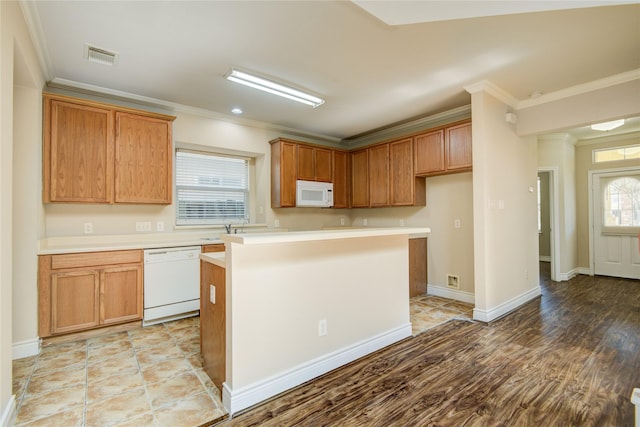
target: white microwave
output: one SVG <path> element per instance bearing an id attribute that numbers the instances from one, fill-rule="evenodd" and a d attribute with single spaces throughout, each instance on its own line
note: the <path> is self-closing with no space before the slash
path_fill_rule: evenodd
<path id="1" fill-rule="evenodd" d="M 296 185 L 296 207 L 333 207 L 333 183 L 309 181 L 297 180 Z"/>

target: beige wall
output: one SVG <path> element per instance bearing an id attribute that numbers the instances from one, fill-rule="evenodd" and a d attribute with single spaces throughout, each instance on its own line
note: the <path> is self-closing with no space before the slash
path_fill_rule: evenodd
<path id="1" fill-rule="evenodd" d="M 536 145 L 535 138 L 523 138 L 516 135 L 514 127 L 505 121 L 505 115 L 511 108 L 482 87 L 472 91 L 473 143 L 474 170 L 473 175 L 475 289 L 475 317 L 481 320 L 491 320 L 539 294 L 539 286 L 536 183 L 537 179 Z"/>
<path id="2" fill-rule="evenodd" d="M 264 382 L 322 360 L 396 330 L 410 328 L 408 276 L 408 245 L 406 236 L 380 236 L 304 242 L 242 245 L 233 242 L 227 250 L 227 307 L 228 313 L 226 382 L 232 390 L 239 391 L 248 386 L 255 387 Z M 327 336 L 318 337 L 318 323 L 323 318 L 327 323 Z"/>
<path id="3" fill-rule="evenodd" d="M 37 338 L 34 321 L 36 317 L 34 291 L 36 286 L 34 272 L 37 268 L 34 263 L 38 239 L 42 230 L 42 212 L 31 197 L 40 192 L 38 185 L 40 170 L 38 154 L 25 165 L 24 161 L 41 143 L 41 125 L 40 102 L 35 102 L 35 92 L 39 93 L 44 84 L 44 76 L 39 64 L 18 2 L 4 1 L 0 3 L 0 341 L 0 412 L 2 416 L 1 424 L 8 423 L 14 402 L 12 395 L 12 344 L 16 338 Z M 22 208 L 33 210 L 23 214 L 30 219 L 26 221 L 15 217 L 23 215 Z M 16 179 L 25 181 L 16 185 Z"/>
<path id="4" fill-rule="evenodd" d="M 594 149 L 609 148 L 640 144 L 640 133 L 634 133 L 620 136 L 604 137 L 591 140 L 578 141 L 576 145 L 576 174 L 577 230 L 578 264 L 581 269 L 586 270 L 590 269 L 589 252 L 589 208 L 588 193 L 589 189 L 588 176 L 590 171 L 620 168 L 632 166 L 640 168 L 640 159 L 615 162 L 608 162 L 597 164 L 592 163 L 592 152 Z"/>
<path id="5" fill-rule="evenodd" d="M 431 227 L 428 239 L 428 284 L 434 286 L 447 287 L 447 274 L 459 275 L 460 279 L 460 291 L 474 294 L 473 227 L 473 183 L 472 172 L 426 178 L 426 207 L 410 207 L 363 209 L 354 209 L 351 216 L 353 226 L 362 226 L 365 218 L 369 226 L 396 227 L 402 223 L 406 226 Z M 454 228 L 454 222 L 458 218 L 461 224 L 459 229 Z"/>

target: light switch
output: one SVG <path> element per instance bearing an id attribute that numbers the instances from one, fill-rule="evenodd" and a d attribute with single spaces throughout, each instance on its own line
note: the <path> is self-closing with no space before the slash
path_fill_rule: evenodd
<path id="1" fill-rule="evenodd" d="M 212 284 L 210 284 L 210 302 L 213 304 L 215 304 L 215 286 Z"/>

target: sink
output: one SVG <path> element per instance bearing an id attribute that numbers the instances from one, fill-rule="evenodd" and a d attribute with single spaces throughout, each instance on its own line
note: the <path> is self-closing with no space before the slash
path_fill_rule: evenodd
<path id="1" fill-rule="evenodd" d="M 217 237 L 204 237 L 199 240 L 206 241 L 212 241 L 221 242 L 221 239 Z"/>

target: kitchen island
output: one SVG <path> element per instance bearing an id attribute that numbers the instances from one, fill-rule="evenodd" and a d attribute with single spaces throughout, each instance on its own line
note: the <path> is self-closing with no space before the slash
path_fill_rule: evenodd
<path id="1" fill-rule="evenodd" d="M 222 389 L 223 403 L 229 413 L 235 413 L 372 352 L 410 336 L 408 239 L 417 234 L 425 235 L 429 228 L 374 228 L 237 235 L 223 235 L 225 253 L 201 254 L 202 274 L 201 317 L 205 319 L 208 308 L 219 316 L 223 308 L 224 330 L 214 336 L 206 326 L 202 333 L 202 347 L 207 364 L 206 348 L 224 348 L 224 361 L 220 354 L 214 362 L 225 374 L 217 382 Z M 222 346 L 212 346 L 210 340 L 219 339 L 224 334 Z M 214 291 L 215 298 L 210 297 L 210 290 Z M 224 268 L 224 278 L 219 274 Z"/>

